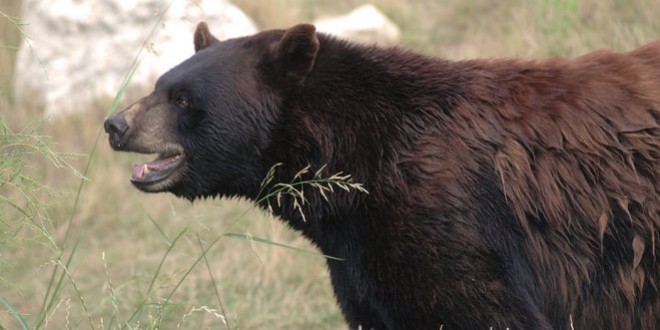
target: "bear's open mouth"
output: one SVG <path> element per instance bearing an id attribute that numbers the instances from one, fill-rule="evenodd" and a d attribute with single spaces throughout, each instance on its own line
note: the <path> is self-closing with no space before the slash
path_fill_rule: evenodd
<path id="1" fill-rule="evenodd" d="M 184 158 L 183 154 L 177 153 L 175 154 L 161 154 L 155 159 L 149 162 L 134 165 L 131 180 L 134 183 L 152 183 L 160 181 L 170 176 L 183 162 Z"/>

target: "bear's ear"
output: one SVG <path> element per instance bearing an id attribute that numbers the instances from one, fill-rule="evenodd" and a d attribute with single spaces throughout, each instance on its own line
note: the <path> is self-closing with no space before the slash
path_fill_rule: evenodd
<path id="1" fill-rule="evenodd" d="M 194 35 L 194 41 L 195 53 L 210 46 L 215 43 L 220 41 L 212 35 L 209 30 L 208 26 L 206 22 L 200 22 L 197 26 Z"/>
<path id="2" fill-rule="evenodd" d="M 285 31 L 283 36 L 277 46 L 277 50 L 276 57 L 279 61 L 284 74 L 289 78 L 301 82 L 312 69 L 319 49 L 319 41 L 316 32 L 315 26 L 310 24 L 299 24 Z"/>

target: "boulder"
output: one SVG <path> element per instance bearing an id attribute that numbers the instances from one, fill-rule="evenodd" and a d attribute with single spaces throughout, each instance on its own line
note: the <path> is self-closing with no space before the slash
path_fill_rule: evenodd
<path id="1" fill-rule="evenodd" d="M 139 65 L 129 85 L 129 90 L 140 92 L 151 89 L 159 76 L 194 53 L 191 36 L 197 23 L 202 20 L 206 20 L 216 36 L 223 39 L 256 33 L 255 25 L 243 12 L 226 0 L 177 0 L 173 1 L 151 0 L 130 1 L 118 0 L 85 1 L 67 0 L 23 0 L 22 14 L 26 21 L 25 31 L 29 39 L 23 42 L 17 55 L 14 83 L 17 102 L 29 99 L 43 105 L 46 116 L 82 111 L 98 98 L 115 96 L 139 51 Z M 153 36 L 145 45 L 145 40 L 158 22 Z M 158 24 L 162 12 L 166 13 Z"/>
<path id="2" fill-rule="evenodd" d="M 317 19 L 314 23 L 319 31 L 325 32 L 331 34 L 354 41 L 365 43 L 374 43 L 388 45 L 398 43 L 401 34 L 399 28 L 373 5 L 365 5 L 355 9 L 345 16 L 322 18 Z"/>

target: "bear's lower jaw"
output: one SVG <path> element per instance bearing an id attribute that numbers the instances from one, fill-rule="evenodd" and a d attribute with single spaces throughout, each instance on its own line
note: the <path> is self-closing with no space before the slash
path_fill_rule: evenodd
<path id="1" fill-rule="evenodd" d="M 182 154 L 174 154 L 176 155 L 164 156 L 161 155 L 156 159 L 146 163 L 134 165 L 131 180 L 132 184 L 137 188 L 146 192 L 158 192 L 166 190 L 170 186 L 179 178 L 184 166 L 186 157 Z"/>

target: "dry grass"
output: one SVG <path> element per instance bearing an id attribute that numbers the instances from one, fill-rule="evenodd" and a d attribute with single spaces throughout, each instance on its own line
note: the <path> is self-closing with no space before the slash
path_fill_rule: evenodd
<path id="1" fill-rule="evenodd" d="M 276 221 L 255 210 L 242 214 L 251 204 L 235 200 L 207 201 L 191 204 L 168 195 L 147 195 L 134 190 L 128 181 L 131 164 L 145 157 L 113 153 L 103 139 L 97 148 L 72 221 L 71 238 L 78 241 L 78 248 L 68 270 L 80 292 L 76 293 L 70 280 L 48 319 L 47 329 L 90 328 L 90 321 L 96 328 L 114 328 L 118 324 L 110 319 L 127 320 L 142 299 L 170 240 L 185 229 L 185 233 L 167 258 L 148 302 L 158 302 L 166 297 L 195 259 L 201 255 L 197 234 L 206 245 L 240 215 L 243 219 L 232 231 L 304 248 L 313 249 L 308 243 Z M 526 0 L 425 1 L 382 0 L 373 2 L 403 29 L 403 46 L 438 56 L 453 58 L 516 56 L 577 55 L 596 48 L 607 47 L 627 50 L 660 36 L 660 2 L 656 0 L 583 0 L 577 5 L 577 0 L 532 1 Z M 203 263 L 194 269 L 170 301 L 173 305 L 161 328 L 204 329 L 226 329 L 213 311 L 221 308 L 214 293 L 213 278 L 233 329 L 335 329 L 344 327 L 330 288 L 323 259 L 276 247 L 223 237 L 207 255 L 212 275 Z M 58 253 L 38 234 L 25 228 L 16 238 L 13 245 L 0 251 L 0 257 L 11 264 L 0 271 L 0 292 L 30 321 L 39 310 Z M 358 0 L 321 0 L 312 2 L 303 0 L 236 1 L 263 28 L 284 27 L 319 16 L 341 14 L 360 4 Z M 89 155 L 110 102 L 101 100 L 82 115 L 51 120 L 44 126 L 44 133 L 53 136 L 57 144 L 54 149 Z M 48 163 L 35 161 L 30 169 L 41 182 L 58 192 L 49 199 L 50 227 L 56 239 L 63 240 L 80 181 L 70 171 L 54 168 Z M 0 111 L 16 130 L 41 113 L 37 107 L 15 108 L 10 97 L 14 50 L 4 47 L 0 52 Z M 0 37 L 3 45 L 17 46 L 19 36 L 6 21 L 0 19 Z M 16 15 L 19 6 L 17 0 L 0 0 L 0 11 Z M 0 324 L 10 328 L 19 326 L 13 318 L 0 310 Z M 147 321 L 159 311 L 154 307 L 146 310 L 139 328 L 148 328 Z M 79 170 L 85 167 L 86 157 L 71 161 Z M 161 227 L 167 239 L 161 234 L 150 218 Z M 71 252 L 71 240 L 63 252 Z M 8 191 L 0 187 L 0 194 L 12 194 Z"/>

